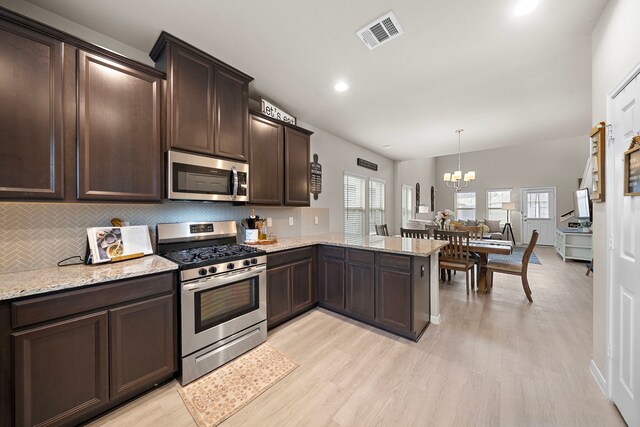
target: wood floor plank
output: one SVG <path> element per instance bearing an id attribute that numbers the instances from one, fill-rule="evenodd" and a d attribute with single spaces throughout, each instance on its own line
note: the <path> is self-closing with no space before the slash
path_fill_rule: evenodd
<path id="1" fill-rule="evenodd" d="M 440 283 L 442 324 L 429 326 L 417 344 L 322 309 L 315 309 L 270 332 L 268 342 L 299 363 L 299 367 L 222 424 L 223 427 L 254 426 L 458 426 L 462 425 L 513 426 L 624 426 L 623 421 L 613 405 L 602 395 L 589 370 L 592 341 L 592 278 L 585 276 L 586 267 L 580 262 L 562 262 L 552 248 L 539 247 L 535 250 L 543 265 L 530 265 L 529 277 L 534 303 L 527 302 L 518 277 L 496 274 L 491 294 L 466 294 L 464 275 L 455 275 L 450 283 Z M 95 421 L 92 426 L 195 426 L 177 391 L 179 385 L 174 381 Z"/>

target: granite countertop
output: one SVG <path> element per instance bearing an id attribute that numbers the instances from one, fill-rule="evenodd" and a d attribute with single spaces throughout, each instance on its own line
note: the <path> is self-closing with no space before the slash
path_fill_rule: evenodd
<path id="1" fill-rule="evenodd" d="M 157 255 L 150 255 L 142 258 L 110 264 L 94 265 L 90 266 L 80 265 L 47 268 L 18 272 L 0 274 L 0 300 L 5 300 L 56 291 L 75 288 L 95 284 L 176 270 L 178 265 Z"/>
<path id="2" fill-rule="evenodd" d="M 414 239 L 398 237 L 372 236 L 366 236 L 352 235 L 341 233 L 326 233 L 322 234 L 277 239 L 278 243 L 271 245 L 260 245 L 259 247 L 269 253 L 308 246 L 318 244 L 322 244 L 354 248 L 406 255 L 419 256 L 428 256 L 436 252 L 442 247 L 447 245 L 447 242 L 425 239 Z"/>

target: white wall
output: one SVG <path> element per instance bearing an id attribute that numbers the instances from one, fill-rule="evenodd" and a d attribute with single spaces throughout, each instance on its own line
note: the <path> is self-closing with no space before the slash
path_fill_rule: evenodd
<path id="1" fill-rule="evenodd" d="M 610 0 L 599 20 L 592 34 L 592 123 L 606 121 L 606 97 L 640 61 L 640 26 L 638 22 L 640 15 L 640 0 Z M 606 305 L 606 269 L 607 253 L 606 249 L 607 233 L 606 203 L 594 203 L 594 266 L 593 299 L 593 360 L 606 379 L 606 338 L 605 327 Z"/>
<path id="2" fill-rule="evenodd" d="M 395 202 L 394 185 L 394 165 L 393 161 L 308 124 L 298 121 L 299 126 L 315 132 L 311 137 L 311 154 L 318 154 L 318 161 L 322 166 L 322 192 L 317 200 L 311 200 L 311 208 L 329 208 L 330 221 L 329 228 L 331 232 L 342 232 L 344 228 L 344 221 L 343 178 L 345 172 L 381 179 L 385 181 L 385 209 L 386 221 L 389 225 L 394 223 L 394 214 L 393 207 Z M 357 158 L 361 158 L 378 164 L 378 172 L 357 166 Z"/>
<path id="3" fill-rule="evenodd" d="M 487 190 L 508 188 L 512 189 L 512 199 L 516 204 L 517 209 L 521 210 L 520 197 L 520 189 L 528 187 L 556 187 L 556 217 L 559 224 L 561 214 L 573 209 L 573 193 L 578 187 L 578 179 L 582 177 L 588 155 L 588 135 L 563 139 L 462 154 L 462 171 L 476 170 L 476 180 L 469 186 L 468 191 L 476 191 L 476 219 L 484 219 L 487 215 Z M 440 210 L 445 208 L 454 209 L 454 190 L 447 187 L 442 179 L 444 172 L 452 172 L 457 169 L 457 155 L 451 155 L 436 158 L 436 209 Z M 520 227 L 521 215 L 517 212 L 512 212 L 511 221 L 517 243 L 521 242 Z"/>
<path id="4" fill-rule="evenodd" d="M 393 209 L 395 222 L 391 223 L 390 234 L 399 234 L 402 220 L 401 205 L 401 189 L 403 185 L 409 185 L 413 187 L 412 198 L 412 205 L 415 210 L 416 202 L 416 183 L 420 183 L 420 203 L 425 205 L 430 206 L 430 198 L 431 186 L 435 186 L 436 172 L 436 167 L 435 158 L 422 159 L 401 161 L 395 161 L 395 186 L 392 190 L 396 196 Z"/>

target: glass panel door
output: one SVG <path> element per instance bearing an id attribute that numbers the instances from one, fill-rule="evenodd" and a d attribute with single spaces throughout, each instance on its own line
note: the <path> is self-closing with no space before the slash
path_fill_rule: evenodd
<path id="1" fill-rule="evenodd" d="M 195 313 L 195 327 L 196 333 L 212 328 L 234 318 L 258 309 L 259 307 L 259 277 L 253 277 L 253 278 L 198 292 L 194 295 Z"/>
<path id="2" fill-rule="evenodd" d="M 550 219 L 549 198 L 549 192 L 528 192 L 527 195 L 527 216 L 529 220 L 538 219 Z"/>

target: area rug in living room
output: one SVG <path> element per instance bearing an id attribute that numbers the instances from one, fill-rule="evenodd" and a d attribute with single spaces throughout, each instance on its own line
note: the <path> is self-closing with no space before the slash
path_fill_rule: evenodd
<path id="1" fill-rule="evenodd" d="M 500 262 L 521 263 L 527 246 L 514 246 L 510 255 L 490 254 L 488 258 L 492 261 Z M 541 265 L 542 264 L 533 250 L 529 262 L 531 264 L 537 264 Z"/>
<path id="2" fill-rule="evenodd" d="M 178 390 L 181 397 L 199 427 L 210 427 L 218 425 L 231 416 L 298 367 L 298 363 L 290 359 L 279 351 L 265 343 L 210 373 Z"/>

